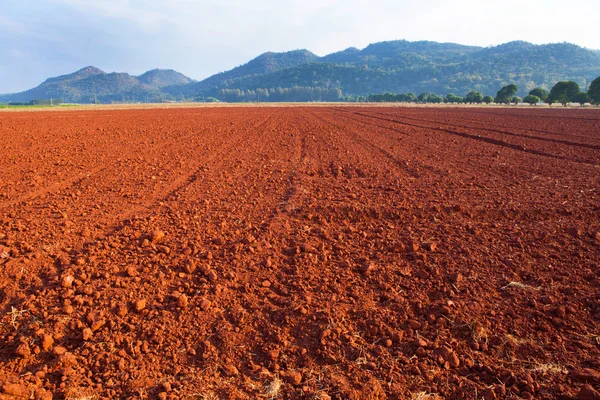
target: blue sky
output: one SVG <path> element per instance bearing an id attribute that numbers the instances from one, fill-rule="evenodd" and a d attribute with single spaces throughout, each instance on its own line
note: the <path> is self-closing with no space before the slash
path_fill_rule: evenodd
<path id="1" fill-rule="evenodd" d="M 96 66 L 108 72 L 116 71 L 140 74 L 152 68 L 173 68 L 195 79 L 203 79 L 215 73 L 233 68 L 266 51 L 282 51 L 305 48 L 322 55 L 352 46 L 361 48 L 373 42 L 396 39 L 441 41 L 484 46 L 495 45 L 513 40 L 526 40 L 534 43 L 571 42 L 589 48 L 600 49 L 600 39 L 596 26 L 600 16 L 600 2 L 596 0 L 582 0 L 571 2 L 551 0 L 505 0 L 501 1 L 455 0 L 408 1 L 403 0 L 166 0 L 2 0 L 0 16 L 0 93 L 16 92 L 36 86 L 48 77 L 69 73 L 88 65 Z"/>

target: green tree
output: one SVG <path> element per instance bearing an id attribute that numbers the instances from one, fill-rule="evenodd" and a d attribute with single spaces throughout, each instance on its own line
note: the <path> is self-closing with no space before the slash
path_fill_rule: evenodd
<path id="1" fill-rule="evenodd" d="M 530 94 L 524 98 L 523 101 L 531 105 L 536 105 L 541 101 L 540 97 Z"/>
<path id="2" fill-rule="evenodd" d="M 430 95 L 430 93 L 426 92 L 422 93 L 417 97 L 417 102 L 420 103 L 426 103 Z"/>
<path id="3" fill-rule="evenodd" d="M 473 103 L 480 104 L 483 100 L 483 96 L 480 92 L 476 91 L 470 91 L 465 97 L 465 102 L 467 102 L 473 104 Z"/>
<path id="4" fill-rule="evenodd" d="M 560 103 L 564 106 L 567 106 L 568 103 L 572 102 L 575 95 L 580 92 L 580 88 L 578 84 L 572 81 L 560 81 L 552 88 L 548 97 L 553 100 Z"/>
<path id="5" fill-rule="evenodd" d="M 513 84 L 506 86 L 499 90 L 496 95 L 495 102 L 501 104 L 509 104 L 514 96 L 515 96 L 518 90 L 518 86 L 516 84 Z"/>
<path id="6" fill-rule="evenodd" d="M 523 101 L 520 97 L 516 96 L 514 96 L 511 100 L 511 102 L 515 104 L 516 105 L 517 105 L 523 102 Z"/>
<path id="7" fill-rule="evenodd" d="M 580 92 L 574 95 L 572 101 L 576 103 L 578 103 L 582 106 L 583 106 L 590 101 L 590 99 L 587 93 L 583 92 Z"/>
<path id="8" fill-rule="evenodd" d="M 451 94 L 446 95 L 444 99 L 446 103 L 451 103 L 451 104 L 455 103 L 459 103 L 461 99 L 460 97 L 455 95 L 454 93 L 449 93 Z"/>
<path id="9" fill-rule="evenodd" d="M 494 102 L 494 98 L 492 96 L 486 95 L 488 96 L 483 97 L 483 102 L 487 104 L 490 104 Z"/>
<path id="10" fill-rule="evenodd" d="M 548 96 L 548 92 L 545 89 L 541 88 L 535 88 L 529 92 L 529 95 L 533 96 L 537 96 L 541 101 L 545 101 Z"/>
<path id="11" fill-rule="evenodd" d="M 600 77 L 597 77 L 591 84 L 588 91 L 588 96 L 593 104 L 600 105 Z"/>
<path id="12" fill-rule="evenodd" d="M 442 97 L 437 95 L 438 94 L 431 94 L 427 99 L 427 103 L 433 103 L 438 104 L 443 102 L 443 98 Z"/>

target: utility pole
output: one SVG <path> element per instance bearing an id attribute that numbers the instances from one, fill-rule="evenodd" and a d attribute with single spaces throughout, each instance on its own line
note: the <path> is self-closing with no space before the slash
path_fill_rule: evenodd
<path id="1" fill-rule="evenodd" d="M 51 106 L 53 106 L 53 98 L 51 98 Z"/>

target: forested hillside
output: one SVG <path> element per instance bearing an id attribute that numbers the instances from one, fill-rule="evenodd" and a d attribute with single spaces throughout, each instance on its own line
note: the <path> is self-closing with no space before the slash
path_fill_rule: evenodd
<path id="1" fill-rule="evenodd" d="M 594 78 L 600 76 L 600 52 L 565 43 L 539 45 L 518 41 L 487 48 L 425 41 L 415 42 L 400 40 L 372 44 L 363 49 L 352 48 L 320 57 L 306 50 L 297 50 L 280 53 L 265 53 L 243 65 L 197 82 L 173 70 L 153 70 L 137 77 L 122 73 L 106 73 L 94 67 L 87 67 L 73 74 L 49 79 L 36 88 L 17 94 L 0 96 L 0 101 L 27 101 L 38 99 L 60 98 L 64 101 L 88 103 L 93 102 L 132 101 L 193 100 L 208 99 L 226 101 L 325 101 L 389 92 L 398 93 L 420 93 L 429 92 L 444 95 L 451 93 L 462 95 L 476 90 L 486 95 L 492 95 L 507 84 L 518 84 L 518 96 L 525 96 L 531 89 L 539 87 L 548 90 L 558 81 L 574 81 L 584 90 Z"/>

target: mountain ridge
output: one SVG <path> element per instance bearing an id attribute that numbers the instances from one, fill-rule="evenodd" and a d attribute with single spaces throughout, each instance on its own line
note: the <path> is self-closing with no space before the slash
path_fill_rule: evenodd
<path id="1" fill-rule="evenodd" d="M 495 46 L 485 47 L 427 41 L 394 40 L 372 43 L 362 49 L 352 47 L 320 57 L 306 49 L 301 49 L 284 52 L 266 52 L 239 66 L 198 81 L 170 69 L 154 69 L 137 76 L 121 73 L 107 73 L 93 66 L 85 67 L 73 73 L 47 79 L 41 85 L 23 92 L 0 96 L 0 101 L 27 101 L 36 99 L 59 98 L 71 102 L 158 101 L 166 99 L 192 99 L 206 96 L 223 97 L 223 92 L 251 92 L 259 90 L 273 91 L 279 89 L 290 89 L 296 86 L 327 89 L 338 89 L 346 95 L 368 95 L 372 93 L 393 92 L 399 93 L 416 92 L 455 93 L 464 94 L 471 90 L 478 90 L 486 94 L 493 94 L 502 86 L 509 83 L 518 83 L 521 95 L 536 86 L 550 88 L 557 80 L 573 80 L 583 85 L 600 74 L 600 51 L 588 49 L 569 43 L 555 43 L 538 45 L 522 41 L 514 41 Z"/>

